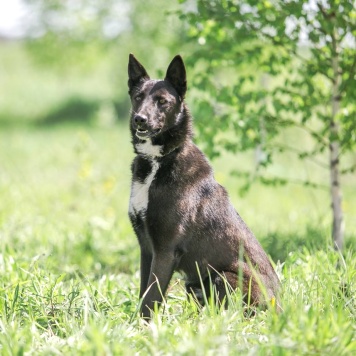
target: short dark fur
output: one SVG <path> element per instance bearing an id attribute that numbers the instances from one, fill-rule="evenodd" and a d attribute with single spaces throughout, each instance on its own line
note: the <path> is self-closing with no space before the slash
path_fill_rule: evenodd
<path id="1" fill-rule="evenodd" d="M 224 188 L 215 181 L 212 169 L 203 153 L 192 143 L 191 116 L 184 102 L 186 90 L 186 73 L 182 58 L 177 55 L 171 62 L 164 80 L 151 80 L 143 67 L 131 53 L 129 60 L 129 92 L 132 102 L 131 127 L 132 141 L 136 155 L 132 165 L 132 189 L 129 215 L 141 248 L 141 273 L 140 298 L 143 298 L 140 313 L 143 317 L 149 319 L 155 303 L 160 303 L 175 270 L 180 270 L 185 274 L 187 292 L 194 295 L 200 303 L 204 303 L 202 288 L 205 288 L 206 297 L 210 296 L 210 280 L 214 287 L 216 296 L 222 303 L 227 292 L 223 276 L 232 288 L 242 287 L 243 292 L 252 305 L 266 305 L 271 298 L 276 298 L 279 284 L 278 278 L 267 256 L 253 234 L 233 207 Z M 148 188 L 146 199 L 140 197 L 135 204 L 134 194 L 139 194 Z M 137 187 L 146 187 L 140 192 Z"/>

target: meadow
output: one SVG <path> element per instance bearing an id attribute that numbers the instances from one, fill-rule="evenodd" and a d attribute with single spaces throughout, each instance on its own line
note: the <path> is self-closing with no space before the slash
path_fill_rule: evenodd
<path id="1" fill-rule="evenodd" d="M 91 97 L 99 79 L 94 77 L 79 78 L 75 85 L 53 85 L 53 78 L 20 59 L 12 60 L 12 49 L 1 56 L 1 65 L 12 72 L 19 71 L 16 77 L 0 77 L 0 85 L 6 89 L 0 100 L 0 117 L 3 121 L 0 127 L 0 355 L 121 355 L 138 354 L 147 355 L 317 355 L 321 354 L 352 355 L 356 353 L 356 251 L 356 193 L 354 177 L 346 177 L 344 190 L 347 233 L 346 248 L 343 257 L 335 252 L 331 242 L 328 192 L 295 185 L 273 188 L 256 185 L 242 198 L 238 193 L 242 182 L 230 174 L 234 166 L 251 164 L 252 154 L 237 155 L 225 154 L 212 162 L 217 180 L 226 187 L 237 210 L 252 229 L 274 262 L 282 284 L 281 296 L 283 312 L 277 315 L 273 310 L 258 312 L 256 316 L 246 318 L 241 303 L 241 294 L 231 293 L 229 310 L 218 311 L 213 304 L 200 310 L 185 298 L 183 277 L 175 273 L 163 307 L 148 327 L 137 316 L 139 277 L 139 247 L 129 222 L 127 211 L 130 189 L 130 162 L 133 157 L 127 120 L 123 119 L 119 123 L 104 119 L 108 113 L 99 113 L 91 122 L 46 124 L 35 122 L 59 97 L 64 101 L 77 92 Z M 273 170 L 289 175 L 298 163 L 301 171 L 312 174 L 321 181 L 329 179 L 325 172 L 312 170 L 308 165 L 284 157 Z M 103 92 L 109 92 L 109 84 L 103 82 Z M 28 90 L 35 81 L 37 90 Z"/>

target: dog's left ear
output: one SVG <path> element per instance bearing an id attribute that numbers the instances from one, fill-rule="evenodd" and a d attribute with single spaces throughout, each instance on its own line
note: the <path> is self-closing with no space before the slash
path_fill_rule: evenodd
<path id="1" fill-rule="evenodd" d="M 129 58 L 128 71 L 129 81 L 128 79 L 129 92 L 131 92 L 134 86 L 138 85 L 139 83 L 150 79 L 150 78 L 142 64 L 136 59 L 132 53 L 130 53 Z"/>
<path id="2" fill-rule="evenodd" d="M 164 80 L 170 82 L 175 89 L 183 101 L 187 88 L 186 76 L 186 72 L 182 57 L 178 55 L 173 58 L 167 70 L 166 76 Z"/>

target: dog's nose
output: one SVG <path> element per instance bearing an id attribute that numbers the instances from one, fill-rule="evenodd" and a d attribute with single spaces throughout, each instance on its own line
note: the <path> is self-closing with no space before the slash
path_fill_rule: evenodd
<path id="1" fill-rule="evenodd" d="M 134 119 L 135 123 L 139 126 L 143 125 L 147 123 L 147 117 L 146 117 L 142 115 L 135 115 Z"/>

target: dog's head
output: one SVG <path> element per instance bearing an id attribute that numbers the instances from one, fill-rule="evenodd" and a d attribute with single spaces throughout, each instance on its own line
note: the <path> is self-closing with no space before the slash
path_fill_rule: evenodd
<path id="1" fill-rule="evenodd" d="M 181 56 L 177 55 L 172 61 L 169 66 L 164 80 L 152 80 L 140 62 L 130 53 L 128 68 L 129 81 L 128 79 L 129 92 L 132 104 L 131 129 L 134 135 L 143 140 L 156 136 L 167 131 L 175 125 L 180 113 L 183 108 L 183 101 L 186 91 L 186 73 L 184 64 Z"/>

